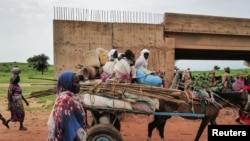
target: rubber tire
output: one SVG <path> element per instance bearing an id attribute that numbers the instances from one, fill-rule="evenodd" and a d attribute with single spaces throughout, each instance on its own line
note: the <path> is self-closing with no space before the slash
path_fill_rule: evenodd
<path id="1" fill-rule="evenodd" d="M 115 127 L 110 124 L 96 124 L 96 125 L 92 127 L 87 131 L 88 135 L 87 137 L 87 141 L 122 141 L 122 137 L 120 133 Z"/>

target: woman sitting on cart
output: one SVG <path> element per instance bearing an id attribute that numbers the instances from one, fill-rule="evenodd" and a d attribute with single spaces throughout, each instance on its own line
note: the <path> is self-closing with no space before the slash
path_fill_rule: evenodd
<path id="1" fill-rule="evenodd" d="M 136 81 L 139 83 L 148 85 L 162 87 L 164 83 L 162 78 L 156 75 L 155 76 L 155 72 L 148 69 L 148 60 L 150 55 L 150 51 L 147 49 L 143 49 L 140 53 L 140 55 L 138 59 L 137 59 L 135 63 L 136 73 Z"/>
<path id="2" fill-rule="evenodd" d="M 115 77 L 118 81 L 119 82 L 129 82 L 129 84 L 132 80 L 132 78 L 135 78 L 135 66 L 134 68 L 135 61 L 135 57 L 134 53 L 130 50 L 128 50 L 130 49 L 126 50 L 123 57 L 119 58 L 114 67 Z"/>
<path id="3" fill-rule="evenodd" d="M 114 66 L 118 60 L 118 51 L 115 49 L 111 49 L 108 53 L 109 60 L 107 61 L 103 67 L 103 73 L 101 74 L 101 78 L 102 82 L 110 81 L 114 81 L 113 80 L 115 74 L 114 73 Z"/>

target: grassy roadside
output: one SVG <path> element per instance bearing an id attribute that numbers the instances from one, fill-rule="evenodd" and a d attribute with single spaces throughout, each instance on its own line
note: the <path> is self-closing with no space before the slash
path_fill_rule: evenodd
<path id="1" fill-rule="evenodd" d="M 48 70 L 46 70 L 42 76 L 41 72 L 36 71 L 26 63 L 13 62 L 9 62 L 7 63 L 0 63 L 0 99 L 7 99 L 6 97 L 7 95 L 8 85 L 10 78 L 12 75 L 10 71 L 12 67 L 19 67 L 21 70 L 20 78 L 21 77 L 20 85 L 22 88 L 23 93 L 24 97 L 29 97 L 29 95 L 33 92 L 35 92 L 49 89 L 55 87 L 55 81 L 49 80 L 42 80 L 45 79 L 53 79 L 54 75 L 54 70 L 53 66 L 49 66 Z M 27 111 L 40 110 L 51 110 L 52 104 L 54 100 L 54 94 L 51 94 L 51 95 L 39 98 L 35 98 L 27 99 L 28 101 L 33 100 L 37 103 L 39 103 L 36 105 L 41 105 L 43 106 L 35 107 L 31 107 L 31 106 L 26 108 Z M 42 78 L 40 79 L 30 79 L 32 78 Z"/>

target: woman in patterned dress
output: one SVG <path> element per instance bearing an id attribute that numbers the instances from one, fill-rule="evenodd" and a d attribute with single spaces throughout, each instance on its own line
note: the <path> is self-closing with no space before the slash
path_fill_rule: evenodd
<path id="1" fill-rule="evenodd" d="M 83 106 L 80 101 L 76 94 L 79 93 L 80 89 L 79 78 L 76 73 L 72 72 L 65 72 L 61 73 L 58 79 L 57 86 L 57 91 L 56 98 L 54 106 L 52 110 L 48 121 L 49 131 L 48 141 L 85 141 L 86 139 L 86 120 L 85 116 L 86 116 Z"/>
<path id="2" fill-rule="evenodd" d="M 21 71 L 19 68 L 13 68 L 11 71 L 13 75 L 12 76 L 10 80 L 10 82 L 8 90 L 8 109 L 10 110 L 11 114 L 11 115 L 10 119 L 7 120 L 6 125 L 8 127 L 10 126 L 8 125 L 10 121 L 13 122 L 20 122 L 19 130 L 27 130 L 27 128 L 23 126 L 23 124 L 25 116 L 25 112 L 23 104 L 23 100 L 25 102 L 28 107 L 29 105 L 29 104 L 27 100 L 26 100 L 22 94 L 22 90 L 19 84 L 20 80 L 20 76 L 19 75 Z"/>

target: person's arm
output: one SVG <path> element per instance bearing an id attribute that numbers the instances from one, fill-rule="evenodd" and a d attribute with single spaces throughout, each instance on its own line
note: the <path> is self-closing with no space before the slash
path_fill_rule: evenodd
<path id="1" fill-rule="evenodd" d="M 22 99 L 23 99 L 27 106 L 29 106 L 29 104 L 27 100 L 25 99 L 23 95 L 22 94 Z"/>
<path id="2" fill-rule="evenodd" d="M 12 100 L 12 94 L 14 93 L 13 90 L 14 92 L 13 88 L 13 84 L 9 84 L 8 93 L 8 101 L 11 102 Z"/>

